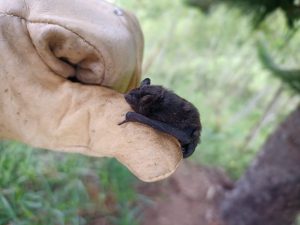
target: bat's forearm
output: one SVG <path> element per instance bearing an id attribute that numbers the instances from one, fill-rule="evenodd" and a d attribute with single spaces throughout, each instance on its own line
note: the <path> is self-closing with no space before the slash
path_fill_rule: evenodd
<path id="1" fill-rule="evenodd" d="M 190 143 L 191 139 L 186 133 L 176 128 L 175 128 L 168 124 L 163 122 L 151 119 L 145 116 L 135 112 L 128 112 L 126 115 L 126 120 L 120 123 L 119 125 L 120 125 L 126 122 L 138 122 L 149 126 L 155 129 L 165 133 L 169 134 L 179 140 L 181 144 L 186 144 Z"/>

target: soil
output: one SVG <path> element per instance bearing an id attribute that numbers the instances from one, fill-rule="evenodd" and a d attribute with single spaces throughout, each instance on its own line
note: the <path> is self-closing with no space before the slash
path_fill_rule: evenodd
<path id="1" fill-rule="evenodd" d="M 195 165 L 188 161 L 184 161 L 173 175 L 163 181 L 152 183 L 139 183 L 136 188 L 139 195 L 143 196 L 138 204 L 141 209 L 140 221 L 140 225 L 222 225 L 218 221 L 218 213 L 217 209 L 218 203 L 223 197 L 226 191 L 232 189 L 233 183 L 223 171 L 219 169 Z M 103 217 L 93 215 L 96 219 L 88 225 L 109 225 L 108 221 Z"/>
<path id="2" fill-rule="evenodd" d="M 143 215 L 141 225 L 219 225 L 217 209 L 218 202 L 222 199 L 226 191 L 233 187 L 233 183 L 222 170 L 214 168 L 205 167 L 186 162 L 184 162 L 171 177 L 166 180 L 159 182 L 147 184 L 143 184 L 138 187 L 138 192 L 146 196 L 151 202 L 143 205 Z"/>

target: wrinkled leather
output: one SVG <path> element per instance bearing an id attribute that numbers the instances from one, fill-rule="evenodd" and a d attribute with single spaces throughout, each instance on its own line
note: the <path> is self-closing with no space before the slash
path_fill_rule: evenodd
<path id="1" fill-rule="evenodd" d="M 122 93 L 136 86 L 140 79 L 143 48 L 143 37 L 137 20 L 133 15 L 109 3 L 99 0 L 10 0 L 0 2 L 0 138 L 20 141 L 36 147 L 67 152 L 74 152 L 97 157 L 115 157 L 143 181 L 155 181 L 166 177 L 173 172 L 182 158 L 179 143 L 167 134 L 163 134 L 141 124 L 133 123 L 127 123 L 120 126 L 117 124 L 124 120 L 126 112 L 131 110 L 125 101 Z M 75 76 L 81 83 L 75 83 L 66 79 Z"/>

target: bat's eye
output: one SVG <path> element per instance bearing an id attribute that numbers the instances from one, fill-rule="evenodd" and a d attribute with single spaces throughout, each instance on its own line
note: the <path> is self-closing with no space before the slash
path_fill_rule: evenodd
<path id="1" fill-rule="evenodd" d="M 151 103 L 155 100 L 153 95 L 145 95 L 141 98 L 140 103 L 143 104 L 147 105 Z"/>

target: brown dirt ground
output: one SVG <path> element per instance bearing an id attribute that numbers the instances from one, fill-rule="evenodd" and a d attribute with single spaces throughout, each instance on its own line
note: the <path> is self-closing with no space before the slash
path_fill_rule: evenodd
<path id="1" fill-rule="evenodd" d="M 149 204 L 145 204 L 143 207 L 142 225 L 218 225 L 217 212 L 217 207 L 218 203 L 224 195 L 225 191 L 233 187 L 233 183 L 223 171 L 219 169 L 206 167 L 195 165 L 189 162 L 184 162 L 171 177 L 163 181 L 150 184 L 143 184 L 138 187 L 138 192 L 143 194 L 153 201 Z"/>
<path id="2" fill-rule="evenodd" d="M 192 163 L 188 161 L 184 161 L 173 175 L 163 181 L 152 183 L 140 183 L 136 188 L 138 193 L 143 197 L 138 206 L 141 208 L 140 223 L 142 225 L 222 225 L 218 222 L 217 211 L 217 205 L 224 195 L 225 191 L 233 187 L 233 183 L 223 171 L 219 169 L 201 166 Z M 95 216 L 96 218 L 90 225 L 110 225 L 104 217 Z"/>

